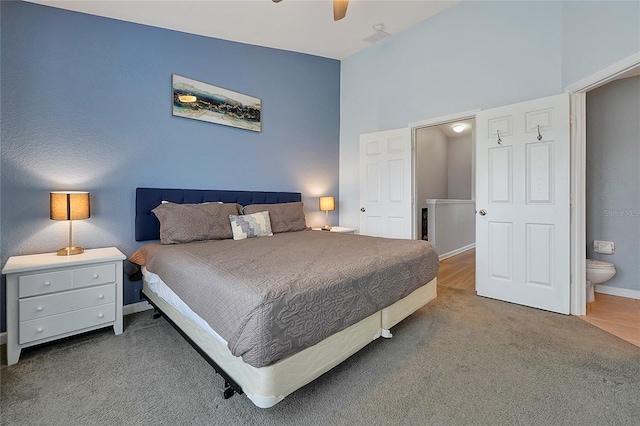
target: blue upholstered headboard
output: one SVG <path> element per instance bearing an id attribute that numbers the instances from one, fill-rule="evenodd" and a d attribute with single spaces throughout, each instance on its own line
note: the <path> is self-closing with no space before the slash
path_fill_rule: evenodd
<path id="1" fill-rule="evenodd" d="M 244 206 L 251 204 L 271 204 L 301 201 L 301 194 L 294 192 L 273 192 L 249 191 L 170 189 L 152 188 L 136 188 L 135 241 L 159 240 L 159 222 L 151 210 L 158 206 L 163 200 L 181 204 L 192 203 L 212 202 L 237 203 Z"/>

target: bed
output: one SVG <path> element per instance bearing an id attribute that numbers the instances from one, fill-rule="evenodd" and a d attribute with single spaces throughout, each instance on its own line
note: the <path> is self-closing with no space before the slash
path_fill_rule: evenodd
<path id="1" fill-rule="evenodd" d="M 243 392 L 257 407 L 268 408 L 340 363 L 378 337 L 391 338 L 390 328 L 436 297 L 437 254 L 429 242 L 387 239 L 310 230 L 306 228 L 300 193 L 281 192 L 221 191 L 136 188 L 136 241 L 161 240 L 146 244 L 131 257 L 131 261 L 141 266 L 143 273 L 143 295 L 225 379 L 224 397 Z"/>

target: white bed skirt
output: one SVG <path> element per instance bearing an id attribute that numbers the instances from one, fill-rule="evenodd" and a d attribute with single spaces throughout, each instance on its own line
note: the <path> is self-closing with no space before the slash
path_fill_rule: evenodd
<path id="1" fill-rule="evenodd" d="M 305 385 L 337 365 L 383 334 L 390 338 L 389 329 L 403 319 L 436 297 L 437 278 L 433 280 L 392 305 L 325 339 L 315 345 L 266 367 L 257 368 L 245 363 L 242 359 L 231 354 L 225 343 L 215 338 L 192 320 L 183 315 L 170 304 L 154 292 L 145 279 L 143 283 L 143 290 L 146 296 L 160 309 L 212 359 L 239 385 L 250 400 L 260 408 L 272 407 L 291 393 Z"/>

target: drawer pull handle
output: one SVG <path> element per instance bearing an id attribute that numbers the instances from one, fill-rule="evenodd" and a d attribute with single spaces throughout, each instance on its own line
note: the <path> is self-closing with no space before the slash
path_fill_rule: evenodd
<path id="1" fill-rule="evenodd" d="M 104 299 L 104 295 L 103 294 L 99 294 L 101 295 L 98 295 L 99 300 L 100 299 Z"/>
<path id="2" fill-rule="evenodd" d="M 97 274 L 93 274 L 93 278 L 96 279 L 100 276 Z"/>
<path id="3" fill-rule="evenodd" d="M 104 316 L 104 314 L 103 313 L 99 313 L 98 316 L 99 318 L 103 318 Z"/>
<path id="4" fill-rule="evenodd" d="M 41 306 L 39 306 L 35 309 L 40 312 L 41 311 L 43 311 L 43 307 Z"/>
<path id="5" fill-rule="evenodd" d="M 41 327 L 40 327 L 36 329 L 36 330 L 37 333 L 41 333 L 45 330 Z"/>
<path id="6" fill-rule="evenodd" d="M 50 286 L 51 284 L 51 282 L 49 281 L 45 281 L 44 284 L 46 286 Z"/>

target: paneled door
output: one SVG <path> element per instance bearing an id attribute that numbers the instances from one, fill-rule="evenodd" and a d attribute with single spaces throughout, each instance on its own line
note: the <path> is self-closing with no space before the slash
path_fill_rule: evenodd
<path id="1" fill-rule="evenodd" d="M 413 222 L 412 218 L 411 147 L 411 132 L 409 128 L 400 129 L 360 135 L 360 200 L 361 204 L 360 233 L 366 235 L 405 239 L 411 239 Z"/>
<path id="2" fill-rule="evenodd" d="M 570 304 L 570 136 L 569 94 L 563 94 L 479 112 L 476 117 L 476 209 L 476 290 L 478 295 L 565 314 L 569 314 Z"/>

